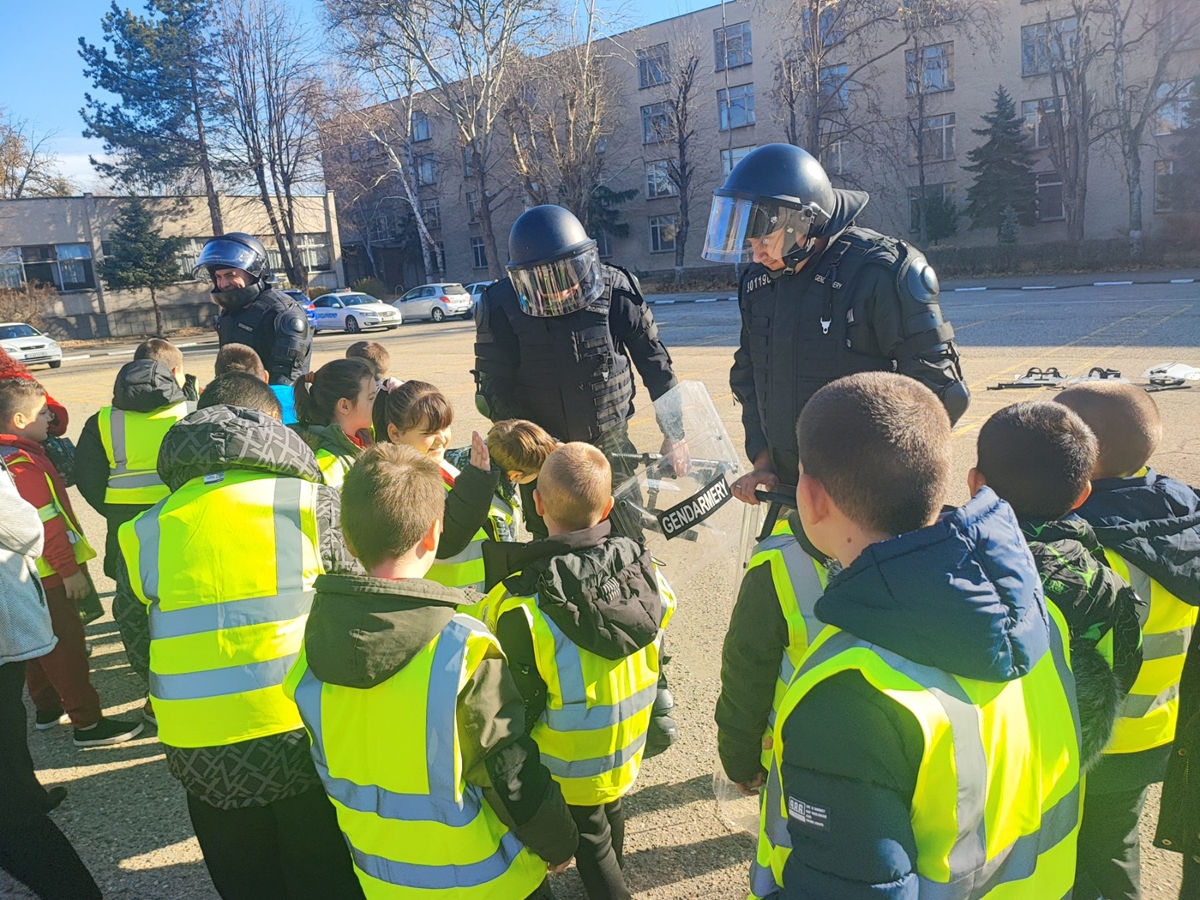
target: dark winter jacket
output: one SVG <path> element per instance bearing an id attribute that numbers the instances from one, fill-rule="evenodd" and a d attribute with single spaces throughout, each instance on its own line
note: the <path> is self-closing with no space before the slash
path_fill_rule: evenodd
<path id="1" fill-rule="evenodd" d="M 360 689 L 373 688 L 399 673 L 447 625 L 464 599 L 463 592 L 425 580 L 409 579 L 393 581 L 365 576 L 323 575 L 316 580 L 317 595 L 305 631 L 305 650 L 310 671 L 322 682 Z M 490 805 L 527 847 L 554 866 L 570 859 L 576 848 L 579 836 L 559 788 L 541 762 L 537 746 L 526 734 L 522 699 L 499 652 L 489 653 L 458 693 L 457 709 L 463 778 L 483 788 Z M 451 758 L 440 759 L 441 764 L 452 765 Z"/>
<path id="2" fill-rule="evenodd" d="M 649 645 L 658 636 L 664 611 L 650 554 L 638 543 L 626 537 L 611 534 L 611 524 L 606 520 L 594 527 L 522 545 L 484 544 L 485 564 L 493 574 L 500 566 L 517 573 L 504 579 L 505 589 L 514 596 L 537 596 L 539 608 L 576 646 L 609 660 L 622 659 Z M 524 615 L 515 609 L 500 616 L 495 630 L 526 705 L 526 729 L 531 730 L 545 709 L 546 685 L 538 673 L 531 635 Z"/>
<path id="3" fill-rule="evenodd" d="M 105 504 L 109 473 L 109 463 L 99 430 L 99 412 L 86 421 L 77 444 L 75 473 L 76 485 L 87 503 L 106 519 L 108 532 L 105 543 L 104 570 L 108 577 L 115 578 L 117 560 L 120 554 L 117 536 L 120 525 L 133 519 L 152 505 Z M 179 386 L 169 368 L 151 359 L 129 362 L 119 370 L 114 386 L 112 407 L 129 412 L 151 413 L 183 402 L 189 399 L 184 389 Z"/>
<path id="4" fill-rule="evenodd" d="M 1077 695 L 1083 732 L 1083 768 L 1090 769 L 1107 743 L 1121 703 L 1137 678 L 1142 661 L 1140 613 L 1144 618 L 1145 602 L 1107 563 L 1091 526 L 1077 515 L 1054 521 L 1021 520 L 1021 527 L 1034 558 L 1046 596 L 1063 614 L 1071 635 L 1072 667 L 1077 676 Z"/>
<path id="5" fill-rule="evenodd" d="M 487 527 L 492 500 L 498 488 L 502 474 L 497 468 L 487 472 L 467 464 L 460 471 L 447 495 L 443 523 L 443 530 L 436 555 L 438 559 L 448 559 L 463 551 L 481 528 Z M 489 538 L 496 539 L 488 527 Z"/>
<path id="6" fill-rule="evenodd" d="M 917 663 L 969 678 L 1000 683 L 1023 677 L 1049 652 L 1051 626 L 1038 575 L 1011 508 L 986 488 L 965 506 L 930 526 L 868 547 L 851 566 L 831 578 L 815 612 L 824 621 Z M 915 718 L 853 671 L 827 678 L 808 693 L 784 723 L 783 787 L 789 798 L 823 799 L 830 827 L 812 827 L 791 816 L 788 825 L 794 849 L 785 868 L 783 897 L 810 900 L 857 900 L 864 897 L 914 900 L 918 896 L 916 845 L 909 817 L 923 750 L 923 736 Z"/>
<path id="7" fill-rule="evenodd" d="M 347 551 L 340 533 L 340 498 L 337 491 L 321 483 L 321 474 L 311 450 L 295 432 L 258 410 L 216 406 L 189 415 L 169 431 L 159 452 L 158 474 L 173 492 L 196 477 L 233 470 L 253 471 L 300 479 L 317 484 L 317 523 L 321 566 L 326 573 L 361 573 L 361 568 Z M 191 793 L 213 806 L 224 809 L 259 806 L 318 787 L 320 783 L 310 757 L 306 732 L 299 730 L 218 747 L 196 748 L 164 747 L 170 772 Z M 147 609 L 132 592 L 124 557 L 118 562 L 117 591 L 112 608 L 133 670 L 148 673 L 150 640 Z M 236 539 L 236 523 L 227 523 L 231 539 Z"/>

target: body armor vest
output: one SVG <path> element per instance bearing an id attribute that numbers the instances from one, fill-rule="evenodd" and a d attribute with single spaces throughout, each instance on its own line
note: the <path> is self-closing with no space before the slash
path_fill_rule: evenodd
<path id="1" fill-rule="evenodd" d="M 290 372 L 291 381 L 309 369 L 311 358 L 311 333 L 304 339 L 297 337 L 295 349 L 289 354 L 285 344 L 289 343 L 287 339 L 281 340 L 278 330 L 277 320 L 280 314 L 293 306 L 304 314 L 298 303 L 289 296 L 272 289 L 265 289 L 255 298 L 238 309 L 220 312 L 216 325 L 220 347 L 233 342 L 251 346 L 258 354 L 274 385 L 276 375 Z M 281 354 L 291 356 L 286 359 L 277 359 Z M 266 325 L 262 324 L 269 316 L 271 321 Z"/>

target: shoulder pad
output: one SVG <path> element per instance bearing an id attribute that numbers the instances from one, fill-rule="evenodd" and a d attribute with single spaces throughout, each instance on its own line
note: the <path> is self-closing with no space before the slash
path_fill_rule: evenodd
<path id="1" fill-rule="evenodd" d="M 602 264 L 607 278 L 614 289 L 633 294 L 640 300 L 642 296 L 640 283 L 633 273 L 622 267 L 610 264 Z M 620 276 L 624 276 L 629 284 L 622 284 Z"/>
<path id="2" fill-rule="evenodd" d="M 276 320 L 276 326 L 279 331 L 288 332 L 295 334 L 304 334 L 310 326 L 306 315 L 300 314 L 297 310 L 287 309 L 282 312 Z"/>
<path id="3" fill-rule="evenodd" d="M 910 255 L 898 274 L 898 287 L 902 296 L 906 295 L 920 303 L 933 303 L 938 299 L 940 284 L 936 273 L 924 255 L 914 250 L 910 250 Z"/>

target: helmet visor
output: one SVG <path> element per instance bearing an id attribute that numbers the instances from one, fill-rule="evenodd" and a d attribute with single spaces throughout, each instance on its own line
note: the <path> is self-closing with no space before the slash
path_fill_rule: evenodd
<path id="1" fill-rule="evenodd" d="M 585 308 L 601 296 L 604 290 L 603 276 L 596 246 L 592 244 L 567 257 L 522 268 L 510 266 L 509 273 L 522 309 L 526 314 L 537 317 L 563 316 Z"/>
<path id="2" fill-rule="evenodd" d="M 743 263 L 754 261 L 756 254 L 782 260 L 804 246 L 808 240 L 814 223 L 814 210 L 800 209 L 771 200 L 761 200 L 715 195 L 712 206 L 702 254 L 704 258 L 718 262 Z"/>
<path id="3" fill-rule="evenodd" d="M 253 275 L 258 275 L 262 263 L 257 252 L 242 243 L 218 238 L 208 242 L 204 247 L 192 271 L 193 277 L 200 277 L 217 269 L 228 268 L 236 268 L 244 270 Z"/>

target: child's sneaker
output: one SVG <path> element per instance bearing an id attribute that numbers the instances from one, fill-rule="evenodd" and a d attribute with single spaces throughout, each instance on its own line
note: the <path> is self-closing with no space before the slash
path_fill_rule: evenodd
<path id="1" fill-rule="evenodd" d="M 42 731 L 48 730 L 60 725 L 65 725 L 69 723 L 70 719 L 60 707 L 58 709 L 46 711 L 37 711 L 35 717 L 35 730 Z"/>
<path id="2" fill-rule="evenodd" d="M 117 719 L 102 719 L 97 724 L 86 729 L 74 728 L 74 746 L 81 747 L 107 746 L 126 742 L 133 739 L 141 733 L 145 727 L 143 723 Z"/>

